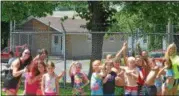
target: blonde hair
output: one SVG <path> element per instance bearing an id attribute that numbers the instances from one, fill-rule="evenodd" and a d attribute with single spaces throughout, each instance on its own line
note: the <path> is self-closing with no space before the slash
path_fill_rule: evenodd
<path id="1" fill-rule="evenodd" d="M 106 59 L 112 59 L 113 58 L 112 54 L 107 54 L 106 57 Z"/>
<path id="2" fill-rule="evenodd" d="M 121 63 L 121 59 L 116 57 L 112 59 L 114 63 Z"/>
<path id="3" fill-rule="evenodd" d="M 101 61 L 100 60 L 96 60 L 94 61 L 93 61 L 92 65 L 96 64 L 96 63 L 100 65 L 101 63 Z"/>
<path id="4" fill-rule="evenodd" d="M 166 65 L 168 69 L 171 69 L 172 67 L 172 63 L 170 58 L 166 58 L 164 63 L 165 65 L 165 67 Z"/>
<path id="5" fill-rule="evenodd" d="M 176 54 L 177 48 L 175 43 L 170 44 L 167 48 L 167 50 L 165 54 L 165 58 L 169 58 L 170 57 L 169 54 L 170 49 L 174 48 L 173 49 L 175 50 L 173 54 Z"/>

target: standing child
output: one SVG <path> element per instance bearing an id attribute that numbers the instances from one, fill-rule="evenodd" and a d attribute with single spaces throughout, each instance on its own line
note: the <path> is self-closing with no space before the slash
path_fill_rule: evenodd
<path id="1" fill-rule="evenodd" d="M 149 62 L 149 66 L 150 64 L 151 69 L 149 73 L 146 78 L 145 83 L 144 81 L 144 85 L 142 89 L 142 94 L 147 96 L 151 95 L 149 96 L 156 96 L 157 94 L 157 89 L 155 85 L 155 80 L 159 71 L 159 67 L 157 66 L 156 65 L 154 59 L 150 59 Z"/>
<path id="2" fill-rule="evenodd" d="M 115 79 L 117 75 L 116 72 L 112 71 L 113 66 L 114 68 L 113 61 L 111 60 L 109 60 L 105 62 L 105 75 L 106 75 L 103 80 L 103 91 L 104 95 L 107 95 L 114 96 L 115 88 Z"/>
<path id="3" fill-rule="evenodd" d="M 112 71 L 116 73 L 117 75 L 115 79 L 115 95 L 118 95 L 116 96 L 121 95 L 119 96 L 124 95 L 124 88 L 125 84 L 124 75 L 124 71 L 121 67 L 120 69 L 120 63 L 121 61 L 119 57 L 115 57 L 113 60 L 114 68 L 113 66 Z"/>
<path id="4" fill-rule="evenodd" d="M 142 86 L 143 86 L 145 78 L 146 78 L 146 71 L 145 71 L 142 57 L 139 55 L 137 55 L 136 58 L 136 63 L 139 74 L 137 82 L 138 86 L 138 95 L 141 95 Z"/>
<path id="5" fill-rule="evenodd" d="M 87 77 L 84 73 L 81 72 L 82 64 L 79 62 L 75 62 L 76 70 L 75 74 L 74 75 L 74 82 L 73 91 L 73 95 L 77 95 L 77 96 L 81 95 L 85 95 L 84 88 L 86 86 L 89 84 L 89 81 Z"/>
<path id="6" fill-rule="evenodd" d="M 45 70 L 45 63 L 42 61 L 38 61 L 38 68 L 34 67 L 32 69 L 34 70 L 34 74 L 31 73 L 33 72 L 29 72 L 25 73 L 25 87 L 24 94 L 27 95 L 36 95 L 36 93 L 39 88 L 39 84 L 41 80 L 40 79 L 43 74 L 44 74 Z"/>
<path id="7" fill-rule="evenodd" d="M 125 95 L 128 96 L 132 95 L 136 96 L 138 92 L 138 86 L 137 81 L 139 74 L 139 73 L 136 67 L 136 62 L 134 57 L 128 57 L 127 60 L 127 67 L 125 69 L 125 76 L 124 74 L 126 83 L 125 91 Z"/>
<path id="8" fill-rule="evenodd" d="M 103 76 L 104 78 L 104 72 L 101 71 L 100 73 L 101 67 L 100 69 L 101 63 L 101 61 L 100 60 L 96 60 L 93 62 L 93 66 L 92 64 L 94 72 L 92 73 L 91 80 L 91 87 L 90 85 L 91 89 L 91 95 L 93 96 L 97 95 L 101 95 L 102 96 L 103 95 L 102 80 Z"/>
<path id="9" fill-rule="evenodd" d="M 47 73 L 43 75 L 42 79 L 42 83 L 41 87 L 43 95 L 49 96 L 52 95 L 59 95 L 59 86 L 57 76 L 54 72 L 55 66 L 53 62 L 49 61 L 47 64 Z"/>
<path id="10" fill-rule="evenodd" d="M 165 72 L 165 75 L 166 79 L 163 85 L 162 86 L 162 95 L 172 95 L 171 92 L 173 87 L 174 81 L 174 73 L 172 69 L 172 64 L 170 59 L 168 59 L 170 58 L 166 59 L 165 63 L 165 67 L 160 70 L 158 74 L 159 75 L 163 72 Z"/>
<path id="11" fill-rule="evenodd" d="M 41 88 L 42 81 L 41 83 L 42 79 L 42 77 L 46 72 L 46 66 L 44 62 L 39 60 L 38 63 L 38 65 L 37 66 L 40 73 L 38 77 L 40 78 L 38 78 L 39 82 L 38 86 L 39 86 L 36 92 L 36 95 L 43 95 Z"/>

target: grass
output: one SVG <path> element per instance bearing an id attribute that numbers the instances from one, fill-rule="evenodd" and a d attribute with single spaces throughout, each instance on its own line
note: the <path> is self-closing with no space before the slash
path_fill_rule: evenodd
<path id="1" fill-rule="evenodd" d="M 60 83 L 60 87 L 61 86 L 59 90 L 60 90 L 60 95 L 65 96 L 65 95 L 68 96 L 66 95 L 71 96 L 72 95 L 72 91 L 71 84 L 69 83 L 67 83 L 65 89 L 62 83 Z M 23 94 L 24 88 L 24 84 L 21 84 L 20 88 L 19 89 L 17 94 L 19 95 Z M 86 95 L 90 95 L 90 86 L 89 85 L 84 88 Z M 1 96 L 5 95 L 5 93 L 1 91 Z"/>

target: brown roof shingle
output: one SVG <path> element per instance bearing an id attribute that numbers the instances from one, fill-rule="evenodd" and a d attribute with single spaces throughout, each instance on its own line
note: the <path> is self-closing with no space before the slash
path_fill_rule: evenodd
<path id="1" fill-rule="evenodd" d="M 88 32 L 88 30 L 86 28 L 80 27 L 86 25 L 87 21 L 82 19 L 75 19 L 69 18 L 63 22 L 64 27 L 67 33 L 68 32 Z M 49 21 L 50 23 L 50 27 L 51 27 L 60 32 L 63 32 L 63 27 L 62 29 L 61 22 L 62 22 L 60 18 L 61 17 L 44 17 L 40 18 L 35 18 L 38 20 L 43 23 L 47 25 L 49 25 Z"/>

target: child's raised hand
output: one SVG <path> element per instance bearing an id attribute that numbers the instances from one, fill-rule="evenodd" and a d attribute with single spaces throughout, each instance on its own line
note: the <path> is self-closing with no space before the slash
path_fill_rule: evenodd
<path id="1" fill-rule="evenodd" d="M 111 74 L 107 74 L 107 77 L 108 79 L 111 78 Z"/>

